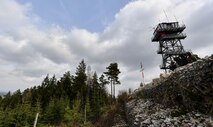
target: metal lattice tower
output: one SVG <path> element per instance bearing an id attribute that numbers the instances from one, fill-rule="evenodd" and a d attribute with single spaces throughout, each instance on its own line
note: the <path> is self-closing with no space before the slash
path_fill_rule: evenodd
<path id="1" fill-rule="evenodd" d="M 160 68 L 165 70 L 166 73 L 168 69 L 173 71 L 172 66 L 176 65 L 181 66 L 188 64 L 187 63 L 187 53 L 184 49 L 181 42 L 181 39 L 185 39 L 186 38 L 186 34 L 182 33 L 185 28 L 186 28 L 184 24 L 183 25 L 179 25 L 179 22 L 165 22 L 163 23 L 159 23 L 156 28 L 153 34 L 152 41 L 153 42 L 159 42 L 159 48 L 157 52 L 157 53 L 162 55 L 162 64 L 160 67 Z"/>

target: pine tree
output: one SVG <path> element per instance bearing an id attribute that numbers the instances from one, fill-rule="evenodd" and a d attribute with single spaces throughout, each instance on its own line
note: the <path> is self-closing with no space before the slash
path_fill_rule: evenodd
<path id="1" fill-rule="evenodd" d="M 1 107 L 0 108 L 0 127 L 3 127 L 4 125 L 4 121 L 5 113 Z"/>
<path id="2" fill-rule="evenodd" d="M 32 100 L 33 102 L 32 97 L 32 93 L 30 89 L 28 87 L 27 90 L 26 88 L 22 94 L 22 103 L 31 103 L 32 105 Z"/>
<path id="3" fill-rule="evenodd" d="M 69 71 L 67 72 L 66 72 L 60 80 L 60 82 L 58 82 L 58 86 L 57 89 L 58 95 L 63 97 L 64 98 L 69 98 L 71 102 L 73 99 L 73 81 L 74 77 L 71 75 Z"/>
<path id="4" fill-rule="evenodd" d="M 85 104 L 86 108 L 85 106 L 86 110 L 86 115 L 85 122 L 91 120 L 93 116 L 90 104 L 89 97 L 87 95 L 86 102 L 86 106 Z"/>
<path id="5" fill-rule="evenodd" d="M 75 98 L 77 98 L 77 94 L 79 93 L 81 98 L 80 97 L 81 103 L 81 110 L 84 111 L 84 109 L 86 101 L 87 90 L 86 83 L 87 78 L 86 73 L 86 65 L 84 61 L 85 60 L 82 60 L 77 68 L 76 73 L 75 72 L 76 76 L 74 78 L 73 86 L 73 90 Z"/>
<path id="6" fill-rule="evenodd" d="M 10 107 L 11 96 L 11 92 L 9 91 L 5 96 L 4 94 L 4 98 L 1 102 L 1 106 L 3 109 L 4 110 L 5 110 Z"/>
<path id="7" fill-rule="evenodd" d="M 73 107 L 71 110 L 69 106 L 68 105 L 65 109 L 64 117 L 64 121 L 67 125 L 68 126 L 75 127 L 79 127 L 83 122 L 83 116 L 80 112 L 80 103 L 81 105 L 80 99 L 76 99 L 74 102 Z"/>
<path id="8" fill-rule="evenodd" d="M 39 90 L 39 94 L 41 97 L 41 103 L 42 109 L 45 109 L 48 105 L 50 101 L 51 98 L 50 97 L 47 87 L 49 87 L 50 82 L 49 75 L 47 75 L 42 82 L 41 86 Z"/>
<path id="9" fill-rule="evenodd" d="M 110 80 L 111 88 L 111 99 L 114 99 L 115 97 L 115 88 L 115 84 L 120 84 L 120 81 L 118 79 L 118 75 L 120 74 L 120 70 L 118 68 L 118 64 L 116 63 L 111 63 L 106 69 L 109 71 L 103 73 L 108 77 L 109 82 Z M 114 91 L 112 90 L 113 89 L 114 89 Z M 113 88 L 112 87 L 113 84 Z"/>
<path id="10" fill-rule="evenodd" d="M 20 90 L 18 90 L 15 92 L 14 93 L 10 98 L 10 105 L 7 106 L 11 108 L 12 108 L 12 109 L 16 107 L 16 106 L 21 104 L 22 102 L 22 95 Z"/>
<path id="11" fill-rule="evenodd" d="M 44 122 L 45 120 L 47 124 L 48 123 L 52 125 L 59 125 L 63 120 L 64 115 L 65 111 L 65 107 L 67 107 L 67 105 L 68 105 L 66 100 L 60 99 L 62 100 L 54 99 L 56 100 L 51 100 L 49 104 L 45 114 L 44 117 Z"/>
<path id="12" fill-rule="evenodd" d="M 102 74 L 100 78 L 99 77 L 100 87 L 99 95 L 100 99 L 100 103 L 101 107 L 105 106 L 107 102 L 107 91 L 105 85 L 106 85 L 110 82 L 106 81 L 108 80 L 104 78 L 106 77 Z"/>
<path id="13" fill-rule="evenodd" d="M 95 120 L 99 117 L 100 113 L 100 97 L 99 99 L 100 84 L 98 82 L 98 77 L 96 73 L 97 72 L 95 72 L 92 79 L 92 101 L 91 99 L 92 106 L 91 104 L 93 115 L 94 113 L 94 120 Z"/>

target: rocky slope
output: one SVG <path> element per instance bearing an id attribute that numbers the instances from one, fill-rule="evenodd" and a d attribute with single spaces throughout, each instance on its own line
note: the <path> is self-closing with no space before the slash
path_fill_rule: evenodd
<path id="1" fill-rule="evenodd" d="M 213 126 L 212 116 L 213 112 L 213 54 L 212 56 L 201 59 L 195 62 L 179 68 L 177 69 L 168 76 L 159 78 L 155 82 L 151 83 L 147 86 L 138 89 L 132 94 L 133 99 L 126 104 L 126 112 L 129 124 L 132 127 L 144 127 L 148 126 L 153 127 L 168 127 L 172 126 L 176 127 L 180 126 L 189 127 L 200 127 Z"/>
<path id="2" fill-rule="evenodd" d="M 160 104 L 156 104 L 153 100 L 146 100 L 140 99 L 138 100 L 132 100 L 126 104 L 127 110 L 127 114 L 129 122 L 129 126 L 132 127 L 209 127 L 207 126 L 212 127 L 213 125 L 212 121 L 210 116 L 197 112 L 193 111 L 189 112 L 182 112 L 180 111 L 182 110 L 177 107 L 167 108 L 164 106 Z"/>

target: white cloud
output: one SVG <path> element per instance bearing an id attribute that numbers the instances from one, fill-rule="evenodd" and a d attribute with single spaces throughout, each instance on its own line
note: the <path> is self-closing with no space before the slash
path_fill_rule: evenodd
<path id="1" fill-rule="evenodd" d="M 182 42 L 184 46 L 191 49 L 202 56 L 209 55 L 212 51 L 212 39 L 211 35 L 213 28 L 213 18 L 209 16 L 213 11 L 211 7 L 213 3 L 211 0 L 207 1 L 197 0 L 175 0 L 177 1 L 165 0 L 158 1 L 154 0 L 141 0 L 130 2 L 119 11 L 115 16 L 115 20 L 106 27 L 103 32 L 97 33 L 93 33 L 85 29 L 73 28 L 69 31 L 65 30 L 56 25 L 43 29 L 36 24 L 41 20 L 36 14 L 33 14 L 32 5 L 28 4 L 23 6 L 14 0 L 2 0 L 0 3 L 0 63 L 1 75 L 0 80 L 4 82 L 4 84 L 0 84 L 4 90 L 14 90 L 19 88 L 23 89 L 30 86 L 38 84 L 46 74 L 56 74 L 58 77 L 70 69 L 73 74 L 80 60 L 83 59 L 97 71 L 99 76 L 111 62 L 118 62 L 120 68 L 122 73 L 120 77 L 122 85 L 118 86 L 118 90 L 138 87 L 141 80 L 140 71 L 139 73 L 140 66 L 139 65 L 142 60 L 145 70 L 145 81 L 150 82 L 152 78 L 156 77 L 160 74 L 159 64 L 161 64 L 161 56 L 156 53 L 158 43 L 152 43 L 151 38 L 153 30 L 152 27 L 156 26 L 159 21 L 166 21 L 164 9 L 171 21 L 175 21 L 174 14 L 178 20 L 186 22 L 187 27 L 186 31 L 188 34 L 188 38 Z"/>

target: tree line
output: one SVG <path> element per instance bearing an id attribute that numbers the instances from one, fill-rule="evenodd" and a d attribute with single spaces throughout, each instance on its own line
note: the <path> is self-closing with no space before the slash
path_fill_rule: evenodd
<path id="1" fill-rule="evenodd" d="M 75 75 L 71 75 L 69 71 L 64 73 L 60 79 L 56 79 L 55 74 L 51 77 L 48 75 L 45 77 L 40 85 L 25 89 L 22 93 L 19 89 L 13 93 L 9 92 L 2 97 L 0 95 L 0 127 L 16 127 L 33 126 L 34 121 L 36 113 L 39 113 L 38 124 L 36 125 L 41 127 L 50 126 L 59 126 L 59 125 L 76 127 L 85 126 L 89 126 L 93 123 L 96 122 L 103 112 L 107 110 L 114 95 L 111 91 L 111 96 L 107 93 L 106 86 L 107 84 L 111 83 L 111 89 L 112 91 L 112 85 L 115 85 L 116 83 L 120 83 L 118 79 L 118 75 L 120 72 L 117 63 L 112 63 L 107 67 L 107 71 L 99 77 L 96 72 L 92 73 L 90 71 L 90 67 L 87 67 L 83 59 L 76 69 Z"/>

